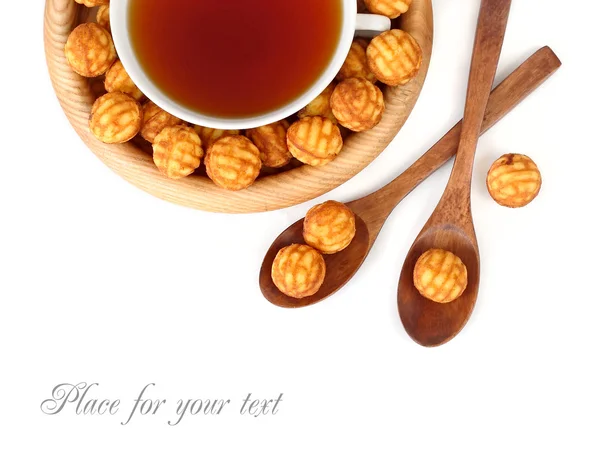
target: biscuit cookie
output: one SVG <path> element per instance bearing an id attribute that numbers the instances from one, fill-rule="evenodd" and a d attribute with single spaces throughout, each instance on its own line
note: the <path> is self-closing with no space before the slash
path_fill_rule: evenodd
<path id="1" fill-rule="evenodd" d="M 347 206 L 339 202 L 333 201 L 328 201 L 310 209 L 305 218 L 303 226 L 303 236 L 306 243 L 325 254 L 332 254 L 343 250 L 348 247 L 354 238 L 356 233 L 355 215 Z"/>
<path id="2" fill-rule="evenodd" d="M 165 127 L 155 138 L 152 145 L 153 149 L 153 160 L 158 169 L 169 178 L 174 179 L 180 179 L 193 173 L 200 165 L 204 152 L 201 145 L 201 140 L 195 131 L 190 127 L 183 125 Z"/>
<path id="3" fill-rule="evenodd" d="M 141 128 L 142 122 L 142 108 L 138 101 L 128 95 L 118 92 L 106 94 L 97 99 L 93 105 L 89 121 L 89 127 L 94 136 L 102 142 L 111 144 L 116 143 L 123 143 L 128 141 L 137 135 Z"/>
<path id="4" fill-rule="evenodd" d="M 131 96 L 138 101 L 144 98 L 143 94 L 131 79 L 130 77 L 124 68 L 121 60 L 117 59 L 113 65 L 107 70 L 105 78 L 105 88 L 107 92 L 121 92 Z"/>
<path id="5" fill-rule="evenodd" d="M 407 12 L 413 0 L 364 0 L 366 7 L 371 13 L 384 15 L 392 19 L 399 17 L 402 14 Z"/>
<path id="6" fill-rule="evenodd" d="M 95 23 L 85 23 L 76 27 L 69 36 L 65 45 L 65 55 L 70 66 L 77 74 L 86 77 L 96 77 L 105 73 L 115 61 L 117 57 L 116 51 L 110 33 L 103 27 Z"/>
<path id="7" fill-rule="evenodd" d="M 541 189 L 542 179 L 540 172 L 536 164 L 529 157 L 519 154 L 506 154 L 494 162 L 489 170 L 486 182 L 488 190 L 493 199 L 499 204 L 506 207 L 515 208 L 524 207 L 533 201 L 538 195 Z"/>
<path id="8" fill-rule="evenodd" d="M 155 138 L 164 128 L 177 125 L 183 123 L 180 119 L 158 107 L 153 101 L 147 101 L 143 107 L 143 125 L 140 133 L 143 138 L 151 143 L 153 142 Z"/>
<path id="9" fill-rule="evenodd" d="M 467 286 L 468 280 L 467 268 L 459 257 L 448 251 L 440 249 L 431 249 L 420 256 L 415 266 L 413 276 L 415 286 L 422 296 L 437 303 L 449 303 L 459 298 L 463 293 Z"/>
<path id="10" fill-rule="evenodd" d="M 96 15 L 96 19 L 97 23 L 103 27 L 108 31 L 111 32 L 110 21 L 110 5 L 106 4 L 99 7 Z"/>
<path id="11" fill-rule="evenodd" d="M 109 4 L 110 0 L 76 0 L 74 1 L 78 3 L 91 8 L 96 6 L 107 5 Z"/>
<path id="12" fill-rule="evenodd" d="M 370 69 L 381 82 L 391 86 L 395 86 L 408 83 L 418 72 L 421 66 L 422 60 L 422 52 L 420 46 L 410 34 L 398 29 L 394 29 L 389 31 L 384 32 L 372 40 L 367 49 L 367 58 Z"/>
<path id="13" fill-rule="evenodd" d="M 194 129 L 199 135 L 205 149 L 207 149 L 215 142 L 222 137 L 228 135 L 236 135 L 240 134 L 240 130 L 234 130 L 232 129 L 226 130 L 204 127 L 198 125 L 194 125 Z"/>
<path id="14" fill-rule="evenodd" d="M 299 299 L 314 295 L 321 287 L 325 279 L 326 269 L 324 258 L 318 251 L 307 245 L 295 244 L 283 248 L 278 252 L 273 263 L 271 274 L 273 282 L 278 289 L 284 294 L 291 297 Z"/>
<path id="15" fill-rule="evenodd" d="M 293 157 L 289 151 L 286 140 L 287 131 L 290 125 L 285 119 L 268 125 L 252 129 L 246 131 L 247 135 L 251 140 L 259 149 L 263 166 L 271 168 L 279 168 L 288 164 Z"/>
<path id="16" fill-rule="evenodd" d="M 287 133 L 287 145 L 292 155 L 297 159 L 306 164 L 313 166 L 321 166 L 326 164 L 333 160 L 339 153 L 343 146 L 343 141 L 340 130 L 330 119 L 319 116 L 304 117 L 292 124 Z"/>
<path id="17" fill-rule="evenodd" d="M 330 106 L 330 99 L 335 87 L 335 83 L 331 83 L 325 90 L 304 108 L 298 112 L 298 117 L 303 118 L 313 116 L 319 116 L 329 118 L 333 123 L 337 123 Z"/>
<path id="18" fill-rule="evenodd" d="M 331 99 L 331 106 L 335 117 L 341 125 L 353 131 L 358 132 L 369 130 L 378 124 L 381 120 L 384 112 L 385 106 L 383 94 L 379 88 L 369 81 L 363 78 L 350 78 L 338 84 L 333 93 Z"/>
<path id="19" fill-rule="evenodd" d="M 369 67 L 367 59 L 366 51 L 369 44 L 367 40 L 360 38 L 356 38 L 353 42 L 348 55 L 336 78 L 340 81 L 350 78 L 358 77 L 367 79 L 372 83 L 376 82 L 377 78 Z"/>
<path id="20" fill-rule="evenodd" d="M 206 169 L 208 176 L 212 179 L 214 183 L 223 188 L 233 191 L 238 191 L 247 188 L 253 184 L 260 172 L 262 165 L 258 148 L 245 136 L 237 135 L 227 135 L 222 137 L 209 147 L 207 153 L 205 160 Z"/>

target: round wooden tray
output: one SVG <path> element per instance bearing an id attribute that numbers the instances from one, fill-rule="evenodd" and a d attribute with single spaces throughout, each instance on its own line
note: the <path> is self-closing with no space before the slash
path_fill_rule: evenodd
<path id="1" fill-rule="evenodd" d="M 177 181 L 166 178 L 157 170 L 150 155 L 136 144 L 107 145 L 98 141 L 89 131 L 88 120 L 92 105 L 95 99 L 91 81 L 74 73 L 67 64 L 63 47 L 71 30 L 89 17 L 89 10 L 72 0 L 46 0 L 44 27 L 45 52 L 51 80 L 60 103 L 72 126 L 87 145 L 103 162 L 123 178 L 150 194 L 177 204 L 212 212 L 237 213 L 260 212 L 284 208 L 305 202 L 330 191 L 350 179 L 372 162 L 394 138 L 404 124 L 416 103 L 424 82 L 430 62 L 433 38 L 432 0 L 414 0 L 408 13 L 402 16 L 394 25 L 410 33 L 419 43 L 423 52 L 423 63 L 419 75 L 405 86 L 384 89 L 386 110 L 380 124 L 370 131 L 351 135 L 346 139 L 343 150 L 334 161 L 323 167 L 303 166 L 261 178 L 249 189 L 238 192 L 230 192 L 217 187 L 206 176 L 196 175 Z"/>

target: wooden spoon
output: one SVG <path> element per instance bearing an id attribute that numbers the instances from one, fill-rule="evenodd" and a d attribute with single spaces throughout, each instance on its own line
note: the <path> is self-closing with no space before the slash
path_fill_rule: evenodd
<path id="1" fill-rule="evenodd" d="M 398 307 L 401 319 L 408 334 L 418 343 L 424 346 L 435 346 L 443 344 L 457 335 L 469 319 L 477 299 L 480 277 L 480 259 L 471 210 L 471 189 L 473 165 L 479 134 L 481 129 L 503 42 L 511 4 L 511 0 L 482 0 L 480 10 L 471 66 L 463 124 L 456 160 L 446 189 L 437 207 L 409 251 L 400 276 L 398 291 Z M 431 301 L 420 295 L 413 283 L 413 273 L 416 261 L 424 252 L 434 247 L 450 251 L 462 260 L 468 270 L 468 285 L 462 296 L 450 303 L 442 304 Z"/>
<path id="2" fill-rule="evenodd" d="M 398 204 L 416 187 L 454 156 L 458 147 L 462 124 L 459 122 L 436 144 L 403 173 L 387 185 L 376 192 L 346 204 L 356 213 L 357 233 L 355 238 L 347 249 L 337 254 L 324 256 L 327 264 L 327 274 L 323 285 L 317 294 L 303 299 L 295 299 L 282 294 L 273 283 L 271 277 L 271 266 L 278 251 L 285 246 L 294 243 L 304 243 L 302 232 L 304 219 L 299 220 L 282 233 L 272 244 L 265 257 L 261 268 L 259 281 L 261 290 L 266 299 L 278 306 L 289 308 L 303 307 L 317 303 L 333 294 L 346 284 L 358 270 L 368 255 L 387 218 Z M 482 134 L 492 127 L 531 93 L 550 77 L 562 65 L 550 47 L 544 47 L 534 54 L 499 85 L 490 96 L 482 130 Z"/>

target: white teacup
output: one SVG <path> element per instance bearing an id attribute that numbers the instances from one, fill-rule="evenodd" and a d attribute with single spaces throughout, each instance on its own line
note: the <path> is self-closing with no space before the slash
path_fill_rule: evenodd
<path id="1" fill-rule="evenodd" d="M 355 35 L 366 36 L 373 36 L 391 28 L 391 22 L 389 18 L 383 16 L 370 14 L 357 14 L 357 0 L 341 0 L 343 9 L 343 24 L 337 48 L 329 63 L 320 76 L 309 89 L 287 105 L 257 116 L 241 118 L 224 118 L 207 115 L 190 109 L 172 100 L 148 77 L 134 53 L 128 28 L 129 0 L 111 0 L 110 17 L 112 34 L 118 54 L 125 68 L 133 81 L 147 97 L 163 109 L 183 120 L 197 125 L 222 129 L 241 129 L 258 127 L 284 119 L 302 109 L 315 98 L 332 82 L 344 63 Z"/>

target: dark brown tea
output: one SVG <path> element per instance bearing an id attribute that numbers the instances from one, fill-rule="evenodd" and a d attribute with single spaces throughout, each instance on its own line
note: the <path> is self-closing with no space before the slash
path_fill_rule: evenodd
<path id="1" fill-rule="evenodd" d="M 342 0 L 131 0 L 129 15 L 129 28 L 134 50 L 144 70 L 157 87 L 172 99 L 189 108 L 210 116 L 237 118 L 259 115 L 282 107 L 291 102 L 313 85 L 333 58 L 340 38 L 342 26 Z"/>

